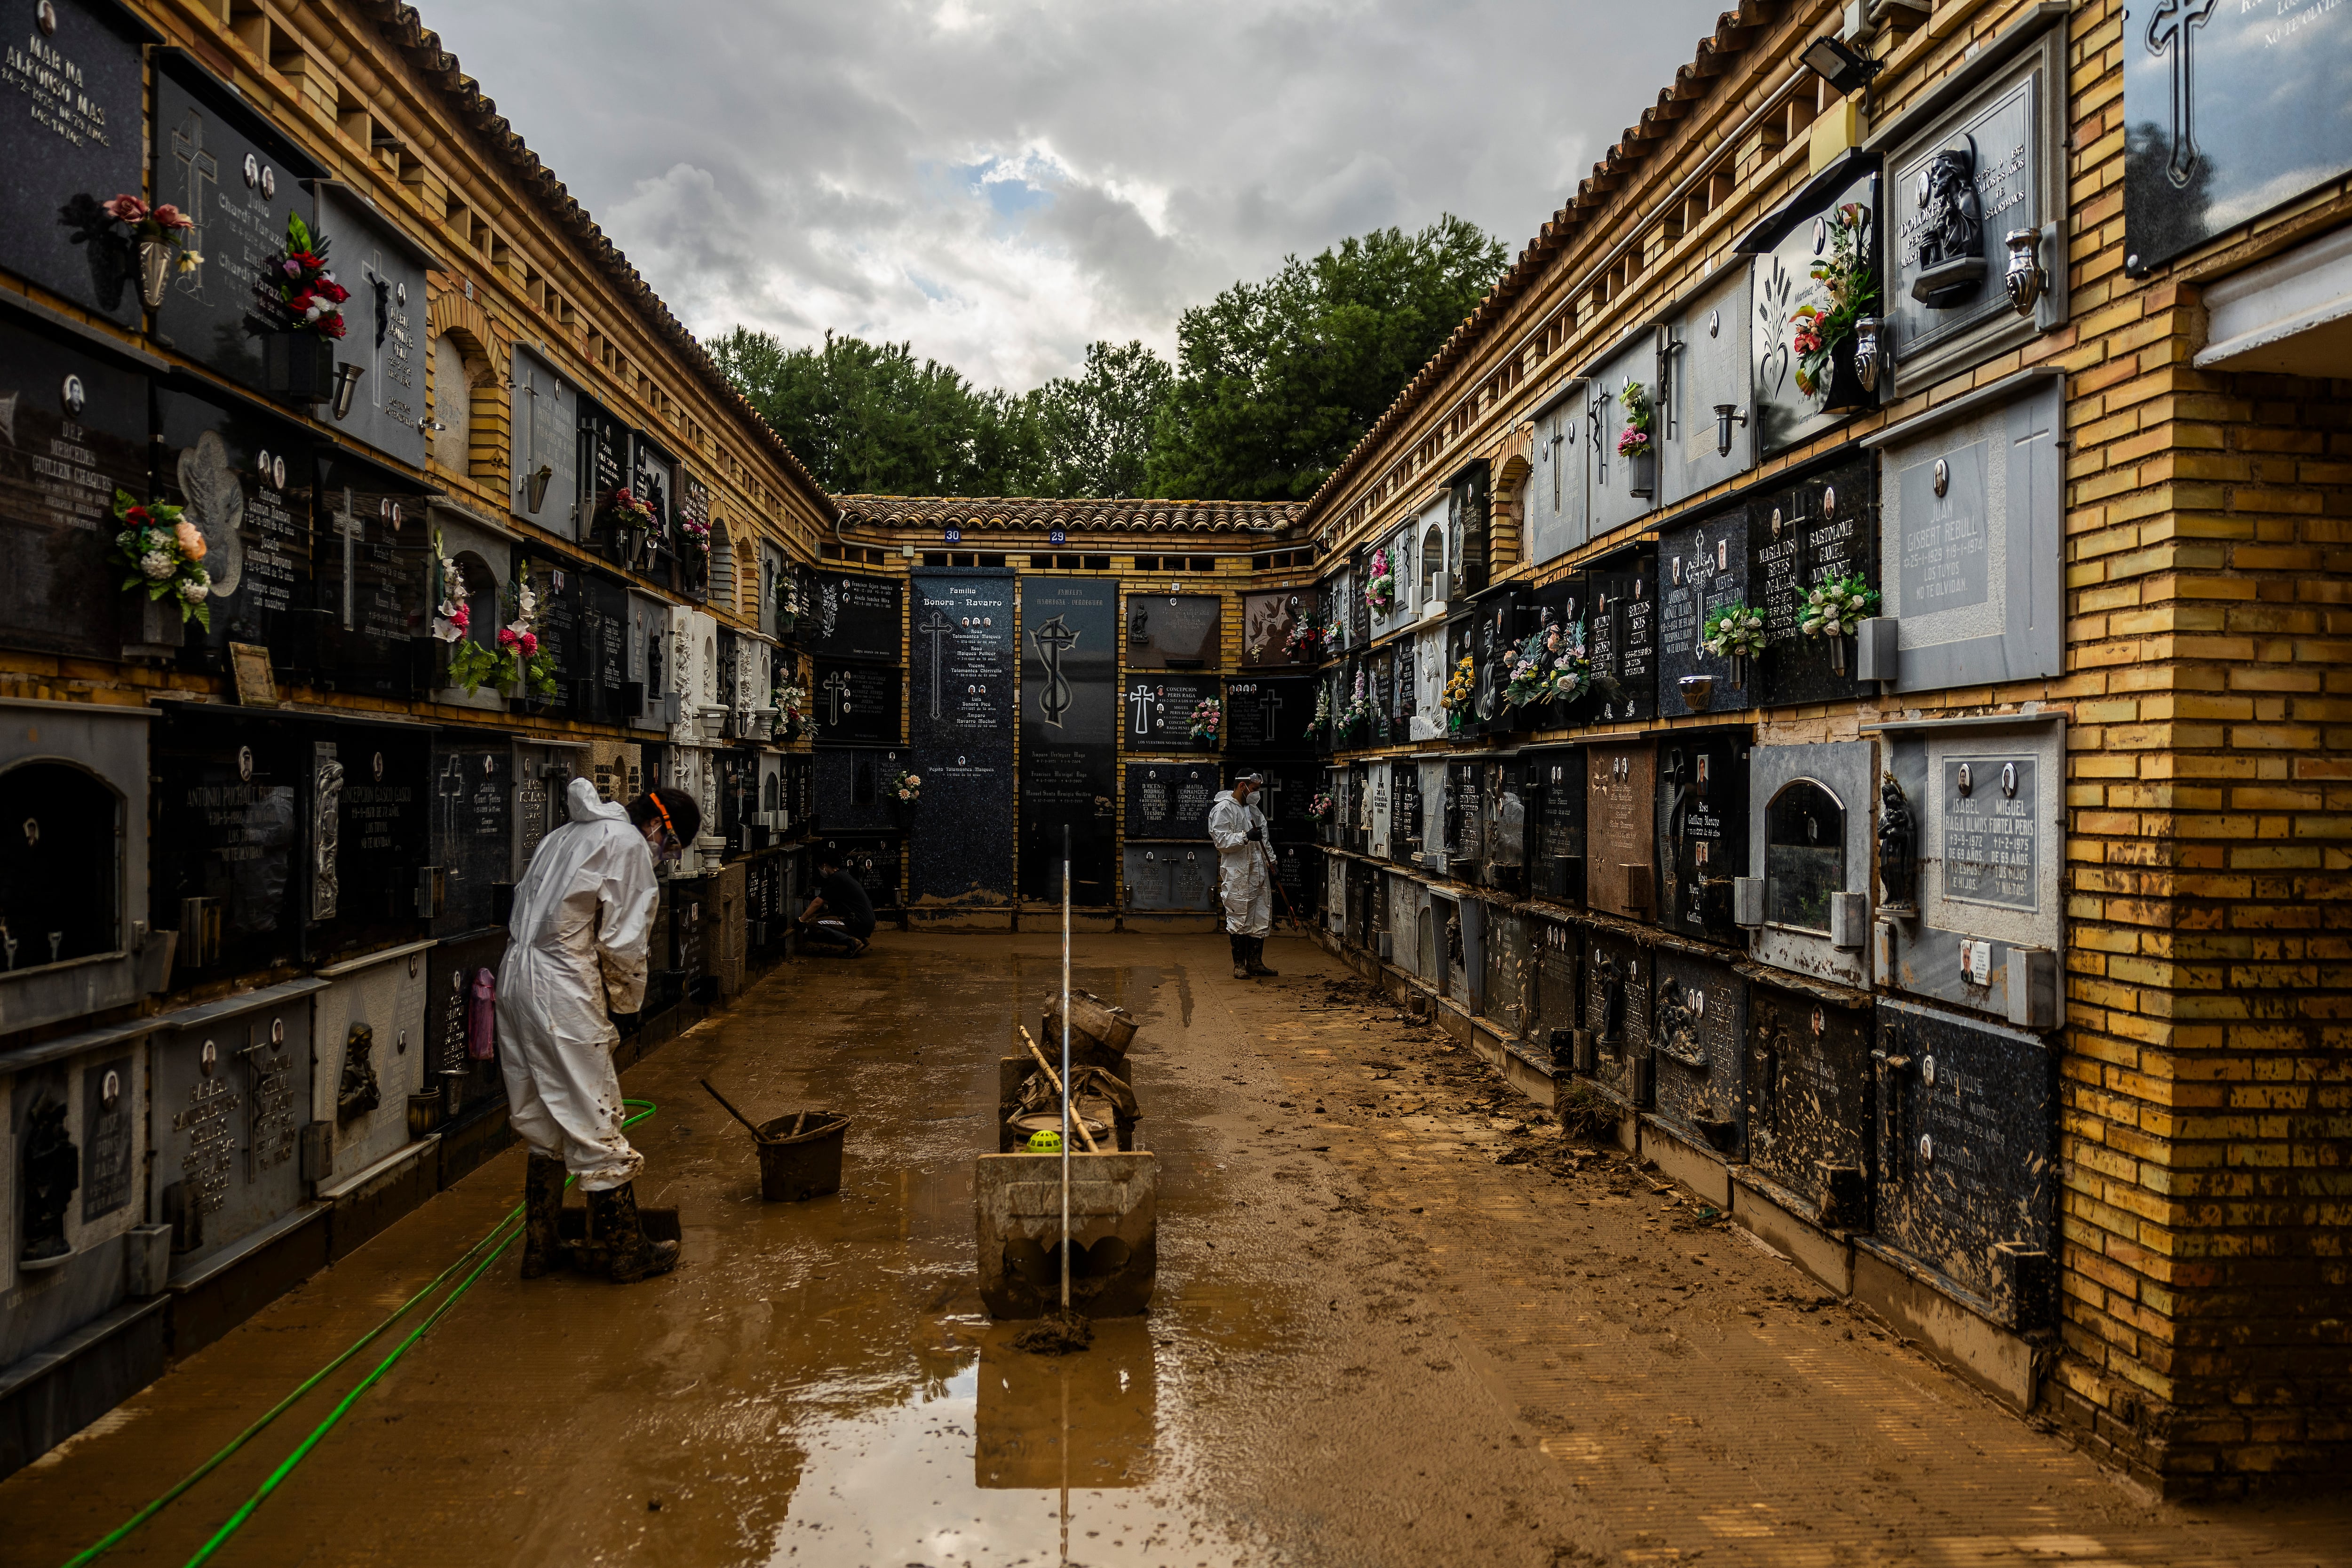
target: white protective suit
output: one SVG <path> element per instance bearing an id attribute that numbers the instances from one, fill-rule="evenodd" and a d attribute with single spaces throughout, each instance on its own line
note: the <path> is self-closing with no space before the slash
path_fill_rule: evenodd
<path id="1" fill-rule="evenodd" d="M 644 1003 L 652 920 L 658 896 L 651 848 L 621 805 L 603 803 L 593 782 L 575 778 L 566 793 L 571 820 L 542 839 L 515 890 L 509 945 L 499 969 L 496 1006 L 499 1057 L 514 1130 L 535 1153 L 562 1158 L 585 1191 L 606 1191 L 632 1181 L 644 1162 L 621 1131 L 625 1114 L 612 1054 L 619 1037 L 607 1014 L 636 1012 Z"/>
<path id="2" fill-rule="evenodd" d="M 1262 833 L 1261 842 L 1251 843 L 1245 837 L 1251 827 L 1266 828 L 1266 817 L 1257 806 L 1238 802 L 1230 790 L 1216 796 L 1208 817 L 1209 835 L 1220 856 L 1220 891 L 1228 933 L 1257 938 L 1267 937 L 1271 928 L 1270 835 Z"/>

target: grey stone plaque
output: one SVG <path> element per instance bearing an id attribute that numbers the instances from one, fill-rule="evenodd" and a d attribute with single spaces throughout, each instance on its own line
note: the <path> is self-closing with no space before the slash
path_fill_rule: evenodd
<path id="1" fill-rule="evenodd" d="M 1751 320 L 1749 271 L 1735 267 L 1696 294 L 1674 325 L 1675 356 L 1661 422 L 1668 426 L 1660 462 L 1664 501 L 1678 501 L 1742 473 L 1753 464 L 1755 424 L 1751 411 L 1749 336 Z M 1719 450 L 1721 429 L 1715 409 L 1719 405 L 1733 405 L 1728 452 Z"/>
<path id="2" fill-rule="evenodd" d="M 81 1223 L 87 1225 L 128 1205 L 135 1189 L 138 1148 L 134 1141 L 134 1058 L 125 1055 L 85 1068 L 82 1074 Z"/>
<path id="3" fill-rule="evenodd" d="M 1795 314 L 1801 307 L 1822 304 L 1823 288 L 1811 275 L 1816 262 L 1832 252 L 1829 228 L 1843 208 L 1860 212 L 1858 249 L 1863 260 L 1875 268 L 1878 262 L 1879 179 L 1876 159 L 1850 152 L 1843 160 L 1821 172 L 1800 194 L 1740 242 L 1740 249 L 1753 254 L 1750 349 L 1754 364 L 1752 426 L 1759 457 L 1769 457 L 1836 426 L 1860 411 L 1870 400 L 1835 408 L 1830 406 L 1832 378 L 1827 370 L 1808 387 L 1798 383 L 1801 362 L 1795 344 Z"/>
<path id="4" fill-rule="evenodd" d="M 1943 763 L 1942 824 L 1944 892 L 1948 900 L 2029 910 L 2039 908 L 2041 847 L 2036 808 L 2035 760 L 2028 756 L 1948 759 Z"/>
<path id="5" fill-rule="evenodd" d="M 1655 452 L 1660 443 L 1654 432 L 1652 445 L 1654 459 L 1649 468 L 1650 496 L 1636 496 L 1632 491 L 1639 478 L 1634 461 L 1618 453 L 1617 444 L 1627 422 L 1622 394 L 1630 381 L 1654 394 L 1658 356 L 1652 335 L 1645 331 L 1594 368 L 1586 395 L 1588 439 L 1592 443 L 1590 497 L 1591 531 L 1598 538 L 1654 510 L 1658 504 Z"/>
<path id="6" fill-rule="evenodd" d="M 1588 537 L 1588 490 L 1591 440 L 1584 416 L 1584 384 L 1571 381 L 1534 415 L 1533 468 L 1525 485 L 1523 513 L 1528 559 L 1540 565 L 1581 544 Z"/>
<path id="7" fill-rule="evenodd" d="M 2011 681 L 2062 673 L 2063 500 L 2060 452 L 2063 380 L 2054 374 L 2026 373 L 1958 405 L 1895 426 L 1866 439 L 1881 448 L 1894 481 L 1885 487 L 1884 613 L 1896 617 L 1900 647 L 1896 690 L 1906 692 Z"/>
<path id="8" fill-rule="evenodd" d="M 1125 668 L 1139 669 L 1179 668 L 1213 669 L 1217 663 L 1222 599 L 1214 595 L 1149 595 L 1137 593 L 1126 598 Z"/>
<path id="9" fill-rule="evenodd" d="M 323 180 L 315 184 L 315 226 L 331 238 L 331 260 L 339 281 L 352 292 L 343 308 L 347 333 L 335 346 L 336 360 L 363 371 L 349 413 L 336 423 L 340 432 L 419 469 L 425 465 L 426 434 L 418 422 L 425 414 L 427 272 L 442 264 L 347 186 Z M 567 411 L 561 447 L 567 510 L 576 447 Z M 525 395 L 516 390 L 517 480 L 521 475 Z M 518 374 L 523 355 L 516 351 Z"/>
<path id="10" fill-rule="evenodd" d="M 567 538 L 579 538 L 580 462 L 577 431 L 579 400 L 576 387 L 540 356 L 517 344 L 512 353 L 510 508 L 512 513 Z M 773 617 L 773 566 L 760 573 L 761 627 L 771 630 Z"/>
<path id="11" fill-rule="evenodd" d="M 1165 912 L 1189 910 L 1210 911 L 1217 909 L 1217 855 L 1206 846 L 1161 845 L 1130 846 L 1124 850 L 1126 907 L 1139 912 Z"/>

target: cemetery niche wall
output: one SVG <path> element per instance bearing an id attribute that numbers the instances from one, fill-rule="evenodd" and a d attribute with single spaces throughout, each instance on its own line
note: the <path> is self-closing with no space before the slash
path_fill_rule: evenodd
<path id="1" fill-rule="evenodd" d="M 1073 902 L 1093 907 L 1111 902 L 1117 837 L 1118 685 L 1116 648 L 1119 627 L 1116 582 L 1105 579 L 1024 576 L 1021 580 L 1021 665 L 1019 889 L 1022 899 L 1045 902 L 1059 899 L 1065 827 L 1068 834 Z"/>

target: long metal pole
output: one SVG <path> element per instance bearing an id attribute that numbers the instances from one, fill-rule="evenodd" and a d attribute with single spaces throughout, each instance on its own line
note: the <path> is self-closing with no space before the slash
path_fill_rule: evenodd
<path id="1" fill-rule="evenodd" d="M 1066 822 L 1063 836 L 1062 963 L 1061 1005 L 1063 1020 L 1061 1045 L 1061 1307 L 1066 1318 L 1071 1307 L 1070 1144 L 1072 1129 L 1070 1018 L 1071 1004 L 1071 886 L 1070 826 Z"/>

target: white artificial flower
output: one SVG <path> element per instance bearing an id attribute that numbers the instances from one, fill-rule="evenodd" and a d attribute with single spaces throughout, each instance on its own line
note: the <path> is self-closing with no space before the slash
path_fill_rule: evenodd
<path id="1" fill-rule="evenodd" d="M 141 556 L 139 562 L 140 570 L 145 577 L 158 581 L 171 577 L 173 574 L 176 563 L 171 552 L 155 549 Z"/>
<path id="2" fill-rule="evenodd" d="M 189 579 L 179 584 L 180 595 L 186 601 L 192 604 L 201 602 L 208 596 L 209 587 L 206 582 Z"/>

